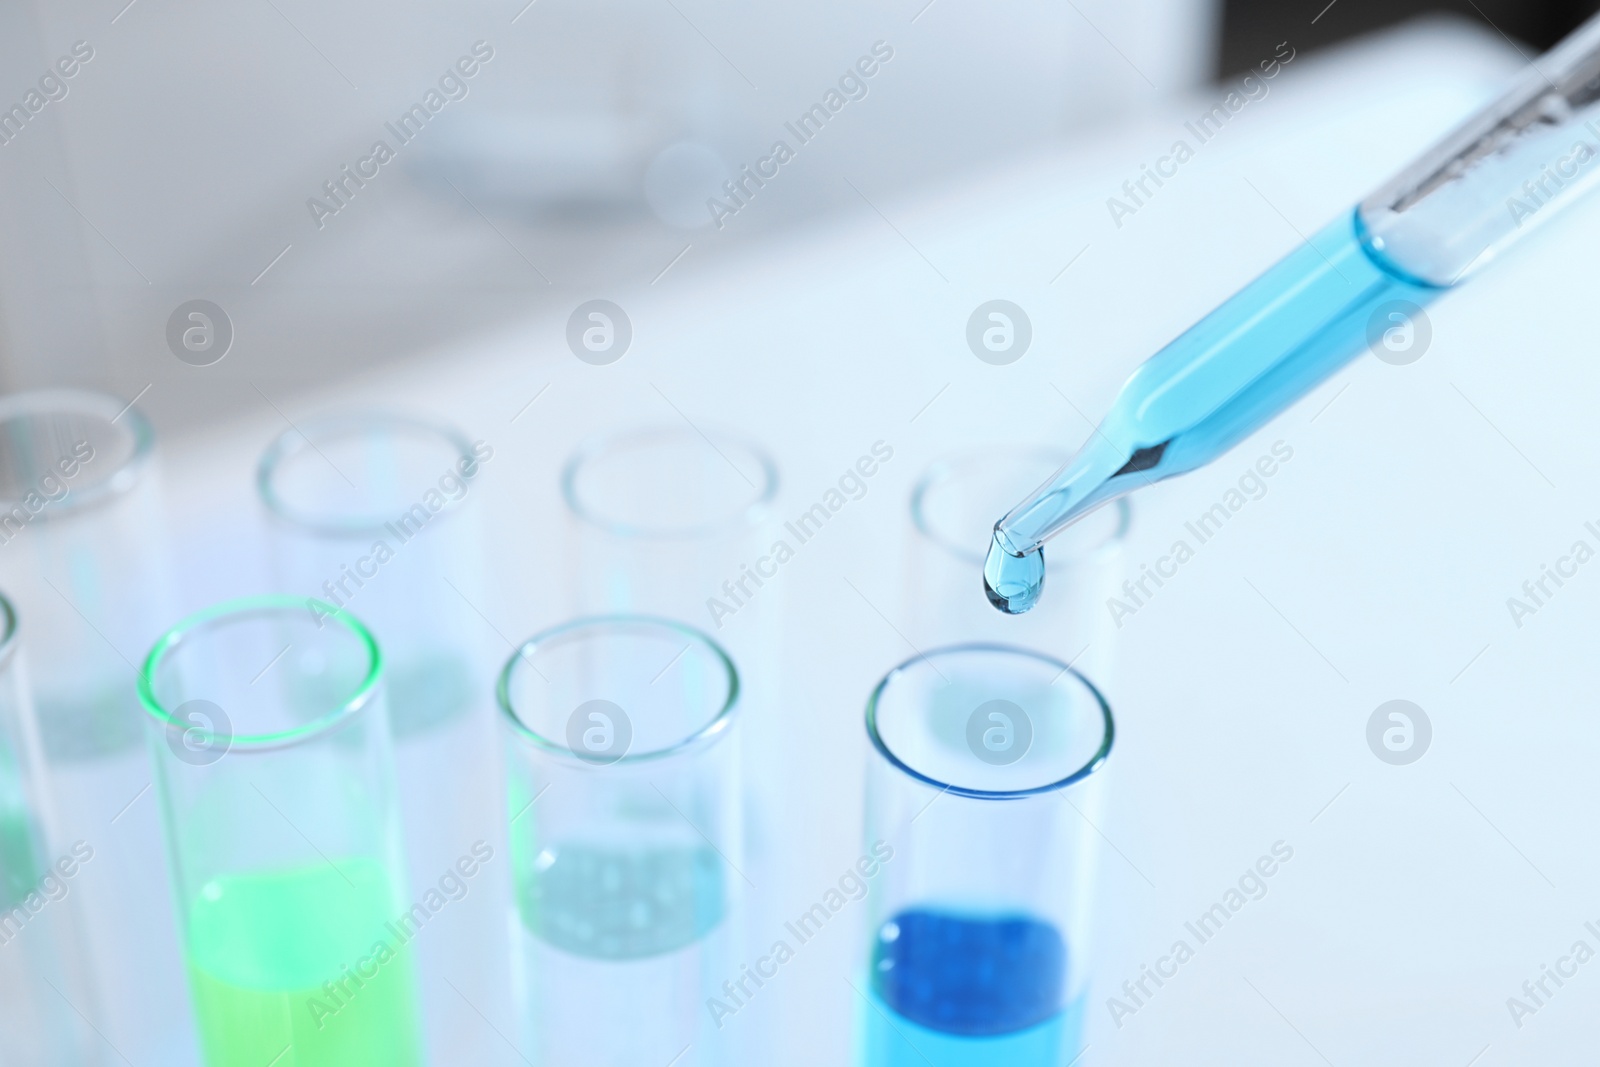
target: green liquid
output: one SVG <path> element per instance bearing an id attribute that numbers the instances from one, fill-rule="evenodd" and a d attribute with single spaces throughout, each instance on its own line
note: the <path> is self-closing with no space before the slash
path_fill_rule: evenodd
<path id="1" fill-rule="evenodd" d="M 45 862 L 33 823 L 25 811 L 8 812 L 0 808 L 0 911 L 8 911 L 22 903 L 27 896 L 36 889 L 45 872 Z"/>
<path id="2" fill-rule="evenodd" d="M 411 954 L 387 923 L 399 913 L 390 878 L 382 865 L 370 859 L 345 859 L 336 870 L 326 865 L 222 877 L 206 884 L 189 911 L 187 944 L 188 970 L 206 1065 L 213 1067 L 407 1067 L 421 1063 Z"/>

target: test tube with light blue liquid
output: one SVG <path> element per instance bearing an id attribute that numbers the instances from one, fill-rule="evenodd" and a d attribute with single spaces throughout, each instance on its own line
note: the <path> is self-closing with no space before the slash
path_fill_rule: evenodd
<path id="1" fill-rule="evenodd" d="M 636 1067 L 643 1064 L 713 1067 L 750 1061 L 732 1053 L 741 1030 L 721 1027 L 706 1005 L 726 981 L 738 978 L 739 908 L 746 877 L 741 845 L 738 749 L 734 713 L 740 682 L 732 663 L 713 641 L 689 627 L 645 616 L 581 618 L 524 642 L 506 666 L 498 684 L 508 761 L 507 819 L 516 899 L 513 978 L 524 1018 L 523 1053 L 537 1067 Z"/>
<path id="2" fill-rule="evenodd" d="M 0 1033 L 4 1033 L 7 1061 L 35 1067 L 71 1067 L 100 1062 L 101 1046 L 73 1010 L 99 1014 L 83 956 L 77 899 L 71 891 L 84 862 L 92 861 L 96 851 L 87 841 L 66 842 L 54 830 L 50 795 L 22 661 L 17 614 L 9 602 L 0 596 Z"/>
<path id="3" fill-rule="evenodd" d="M 94 392 L 50 389 L 0 396 L 0 574 L 28 621 L 29 643 L 46 756 L 55 764 L 80 764 L 131 754 L 138 760 L 142 728 L 129 663 L 157 634 L 165 613 L 156 598 L 166 576 L 155 568 L 160 555 L 155 546 L 160 495 L 154 481 L 154 433 L 138 409 L 113 396 Z"/>
<path id="4" fill-rule="evenodd" d="M 150 798 L 134 665 L 168 619 L 172 577 L 166 565 L 154 430 L 138 409 L 123 398 L 86 390 L 43 389 L 0 396 L 0 586 L 16 605 L 26 646 L 40 746 L 52 782 L 57 824 L 63 841 L 84 840 L 96 855 L 73 880 L 72 897 L 80 909 L 94 982 L 102 998 L 96 1024 L 123 1054 L 139 1061 L 182 1056 L 190 1029 L 184 1008 L 163 993 L 182 981 L 182 963 L 160 863 L 162 827 Z"/>
<path id="5" fill-rule="evenodd" d="M 278 591 L 295 595 L 323 625 L 316 603 L 347 609 L 370 626 L 384 650 L 389 710 L 412 896 L 421 900 L 478 840 L 493 848 L 498 819 L 491 676 L 500 656 L 481 642 L 486 598 L 477 500 L 483 466 L 493 461 L 494 447 L 448 426 L 397 412 L 349 412 L 305 420 L 272 442 L 260 459 L 256 487 L 269 516 L 269 544 Z M 448 909 L 416 943 L 429 1020 L 428 1035 L 435 1058 L 488 1057 L 496 1053 L 472 1005 L 494 1006 L 497 988 L 475 988 L 473 976 L 485 973 L 485 955 L 500 947 L 498 908 L 480 883 L 469 899 Z M 447 975 L 459 976 L 471 1004 L 442 982 Z"/>
<path id="6" fill-rule="evenodd" d="M 579 445 L 563 467 L 562 490 L 568 514 L 570 604 L 573 614 L 647 614 L 680 620 L 712 635 L 740 665 L 740 744 L 746 764 L 764 771 L 744 779 L 747 858 L 758 878 L 781 878 L 794 852 L 775 847 L 791 830 L 786 809 L 789 734 L 803 718 L 786 712 L 782 670 L 784 605 L 795 576 L 788 561 L 796 550 L 806 551 L 775 511 L 780 473 L 768 450 L 752 438 L 711 427 L 700 430 L 682 424 L 633 426 L 597 436 Z M 775 912 L 749 916 L 755 930 L 782 922 Z"/>
<path id="7" fill-rule="evenodd" d="M 935 650 L 895 667 L 877 686 L 868 703 L 865 723 L 874 750 L 868 772 L 866 839 L 893 849 L 870 888 L 870 927 L 858 983 L 857 1067 L 1064 1067 L 1080 1054 L 1090 970 L 1096 837 L 1104 763 L 1112 745 L 1113 723 L 1109 706 L 1091 683 L 1056 658 L 1010 646 L 973 644 Z"/>

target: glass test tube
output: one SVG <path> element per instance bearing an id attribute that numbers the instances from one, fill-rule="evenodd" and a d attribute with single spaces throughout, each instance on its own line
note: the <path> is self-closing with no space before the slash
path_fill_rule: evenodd
<path id="1" fill-rule="evenodd" d="M 1104 684 L 1112 672 L 1115 625 L 1107 611 L 1130 522 L 1129 502 L 1121 499 L 1091 514 L 1056 538 L 1050 546 L 1049 591 L 1034 610 L 1019 616 L 1005 616 L 989 605 L 983 591 L 983 562 L 993 535 L 993 516 L 1052 475 L 1069 459 L 1069 452 L 1044 447 L 994 446 L 966 452 L 932 463 L 914 485 L 910 503 L 912 530 L 906 586 L 908 624 L 916 629 L 917 646 L 923 648 L 965 641 L 990 640 L 1017 643 L 1050 652 Z"/>
<path id="2" fill-rule="evenodd" d="M 67 847 L 53 830 L 45 773 L 19 645 L 16 612 L 8 601 L 0 597 L 3 634 L 0 638 L 0 1033 L 4 1033 L 7 1060 L 34 1067 L 68 1067 L 101 1062 L 92 1037 L 75 1012 L 97 1016 L 84 966 L 73 880 L 94 854 L 93 846 L 80 840 Z"/>
<path id="3" fill-rule="evenodd" d="M 859 982 L 858 1064 L 862 1067 L 1063 1067 L 1081 1052 L 1083 1011 L 1088 985 L 1095 837 L 1101 766 L 1113 744 L 1111 710 L 1093 685 L 1058 659 L 1009 646 L 973 644 L 939 649 L 899 665 L 880 682 L 867 704 L 866 725 L 874 750 L 868 772 L 866 848 L 880 867 L 869 880 L 870 942 Z"/>
<path id="4" fill-rule="evenodd" d="M 279 589 L 346 607 L 371 627 L 385 653 L 388 699 L 412 896 L 423 897 L 475 846 L 496 848 L 499 795 L 491 680 L 499 658 L 468 638 L 483 626 L 474 611 L 484 603 L 479 515 L 472 498 L 482 463 L 493 459 L 493 447 L 443 426 L 395 413 L 348 413 L 307 421 L 276 439 L 263 454 L 258 471 L 258 493 L 271 514 L 270 549 Z M 504 965 L 499 907 L 487 906 L 480 889 L 469 903 L 454 905 L 416 945 L 435 1059 L 481 1059 L 495 1054 L 494 1039 L 473 1009 L 487 994 L 475 988 L 477 976 Z M 468 1004 L 444 982 L 453 981 L 473 998 Z"/>
<path id="5" fill-rule="evenodd" d="M 748 857 L 762 871 L 772 860 L 764 850 L 779 822 L 785 745 L 780 672 L 781 622 L 785 583 L 771 548 L 778 534 L 768 529 L 779 485 L 778 469 L 765 448 L 720 431 L 703 434 L 687 425 L 637 428 L 599 437 L 580 447 L 565 465 L 561 483 L 569 517 L 573 614 L 651 614 L 679 620 L 714 634 L 741 666 L 741 743 L 747 763 L 769 771 L 747 779 Z"/>
<path id="6" fill-rule="evenodd" d="M 427 907 L 403 903 L 404 880 L 379 648 L 368 630 L 344 611 L 299 597 L 275 596 L 228 602 L 185 619 L 158 641 L 144 665 L 138 692 L 146 712 L 156 788 L 166 825 L 171 873 L 200 1042 L 207 1067 L 257 1067 L 271 1063 L 310 1067 L 410 1067 L 423 1063 L 410 941 L 429 918 Z"/>
<path id="7" fill-rule="evenodd" d="M 526 1007 L 527 1041 L 538 1067 L 636 1067 L 642 1063 L 698 1067 L 734 1062 L 706 1005 L 724 981 L 737 977 L 735 909 L 741 894 L 737 743 L 730 738 L 740 681 L 728 656 L 704 634 L 670 621 L 634 615 L 579 619 L 526 641 L 504 668 L 498 690 L 508 741 L 508 818 L 518 921 L 516 982 Z"/>
<path id="8" fill-rule="evenodd" d="M 564 467 L 562 491 L 570 516 L 575 560 L 573 598 L 577 612 L 648 612 L 740 634 L 750 632 L 741 616 L 765 602 L 764 589 L 746 582 L 747 595 L 722 589 L 724 581 L 738 581 L 741 565 L 753 565 L 761 554 L 756 537 L 777 493 L 778 475 L 774 463 L 760 446 L 719 432 L 704 436 L 691 427 L 637 428 L 596 439 L 579 448 Z M 731 614 L 713 619 L 707 601 L 717 597 L 731 609 Z"/>
<path id="9" fill-rule="evenodd" d="M 100 1001 L 94 1023 L 122 1053 L 138 1061 L 176 1056 L 192 1029 L 181 1005 L 175 1010 L 166 990 L 181 980 L 182 968 L 162 865 L 159 813 L 146 800 L 150 773 L 142 747 L 134 664 L 171 617 L 164 605 L 170 587 L 162 556 L 162 511 L 151 427 L 136 407 L 115 396 L 79 390 L 47 389 L 0 396 L 0 585 L 13 600 L 23 621 L 42 752 L 49 767 L 62 840 L 84 841 L 96 854 L 74 881 Z"/>
<path id="10" fill-rule="evenodd" d="M 52 763 L 84 762 L 137 750 L 141 732 L 131 673 L 120 652 L 132 658 L 153 639 L 149 596 L 160 575 L 152 575 L 153 433 L 140 412 L 110 395 L 72 390 L 41 390 L 0 397 L 0 568 L 26 618 L 43 745 Z"/>

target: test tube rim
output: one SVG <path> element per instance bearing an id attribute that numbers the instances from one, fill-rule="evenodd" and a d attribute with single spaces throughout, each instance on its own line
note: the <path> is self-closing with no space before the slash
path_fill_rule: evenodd
<path id="1" fill-rule="evenodd" d="M 710 436 L 696 427 L 683 428 L 669 423 L 631 426 L 597 435 L 579 444 L 563 465 L 561 475 L 562 498 L 569 512 L 581 521 L 617 537 L 653 541 L 690 541 L 734 529 L 756 527 L 776 498 L 780 482 L 779 470 L 769 451 L 753 438 L 716 428 L 710 430 Z M 577 474 L 584 462 L 622 443 L 657 436 L 686 435 L 692 433 L 711 443 L 711 436 L 741 446 L 757 461 L 764 484 L 754 499 L 730 518 L 682 528 L 661 529 L 607 518 L 584 504 L 577 490 Z"/>
<path id="2" fill-rule="evenodd" d="M 274 437 L 262 453 L 257 465 L 256 482 L 258 496 L 272 517 L 299 529 L 325 537 L 359 537 L 380 534 L 384 529 L 382 521 L 331 521 L 291 507 L 276 489 L 273 478 L 285 461 L 315 446 L 314 435 L 333 429 L 374 425 L 420 430 L 444 440 L 463 458 L 481 465 L 472 450 L 472 442 L 459 430 L 448 424 L 397 411 L 372 409 L 329 413 L 300 423 Z M 439 515 L 458 510 L 466 498 L 464 494 L 459 500 L 447 500 Z M 461 475 L 463 482 L 470 484 L 478 474 L 475 468 L 471 475 Z"/>
<path id="3" fill-rule="evenodd" d="M 75 488 L 59 501 L 41 509 L 35 517 L 42 521 L 62 520 L 90 509 L 96 505 L 123 495 L 137 484 L 153 453 L 154 431 L 147 418 L 130 402 L 124 402 L 114 394 L 98 390 L 70 388 L 40 388 L 20 391 L 0 396 L 0 425 L 18 416 L 61 414 L 83 414 L 104 417 L 108 426 L 125 419 L 132 444 L 129 455 L 110 475 L 86 487 Z M 22 500 L 0 498 L 0 511 L 22 505 Z"/>
<path id="4" fill-rule="evenodd" d="M 685 754 L 708 746 L 729 731 L 742 686 L 742 680 L 735 664 L 725 649 L 711 637 L 693 626 L 662 616 L 632 613 L 582 616 L 539 632 L 518 645 L 499 673 L 495 688 L 497 707 L 517 737 L 543 753 L 558 758 L 574 767 L 605 770 L 626 765 L 630 766 Z M 509 689 L 513 671 L 536 646 L 590 627 L 622 625 L 666 628 L 701 645 L 725 671 L 728 681 L 727 696 L 714 715 L 697 730 L 669 746 L 641 753 L 629 752 L 600 768 L 581 759 L 568 746 L 545 737 L 524 723 L 513 706 Z"/>
<path id="5" fill-rule="evenodd" d="M 910 507 L 914 528 L 931 543 L 960 560 L 981 567 L 984 563 L 992 536 L 992 528 L 980 548 L 973 550 L 946 537 L 936 529 L 926 515 L 924 504 L 930 492 L 951 475 L 956 467 L 976 461 L 987 455 L 1029 455 L 1050 460 L 1058 469 L 1071 460 L 1071 450 L 1059 450 L 1044 446 L 1019 446 L 993 445 L 972 448 L 936 459 L 925 468 L 912 489 Z M 1131 525 L 1131 507 L 1126 497 L 1107 502 L 1117 511 L 1116 526 L 1104 539 L 1086 551 L 1068 555 L 1066 560 L 1091 560 L 1114 551 L 1125 540 Z"/>
<path id="6" fill-rule="evenodd" d="M 1106 762 L 1115 739 L 1115 725 L 1111 707 L 1097 686 L 1072 666 L 1046 654 L 1018 646 L 995 642 L 970 642 L 936 648 L 913 656 L 893 667 L 875 686 L 868 699 L 865 716 L 866 731 L 875 750 L 893 767 L 917 781 L 952 795 L 977 800 L 1019 800 L 1063 789 L 1089 777 Z M 1102 742 L 1084 765 L 1062 779 L 1027 789 L 995 791 L 975 789 L 941 781 L 923 773 L 899 758 L 888 746 L 879 732 L 877 720 L 880 701 L 891 682 L 903 672 L 920 663 L 931 662 L 936 657 L 969 652 L 994 652 L 1025 656 L 1059 669 L 1061 674 L 1073 676 L 1094 698 L 1101 712 L 1104 728 Z"/>
<path id="7" fill-rule="evenodd" d="M 157 727 L 187 731 L 201 729 L 176 719 L 161 703 L 153 691 L 153 674 L 167 653 L 178 647 L 183 640 L 202 628 L 226 619 L 287 611 L 302 612 L 314 608 L 356 636 L 368 657 L 368 670 L 351 695 L 332 710 L 293 729 L 264 734 L 228 734 L 225 738 L 200 730 L 208 741 L 224 740 L 232 752 L 270 752 L 298 746 L 326 734 L 371 704 L 381 677 L 383 659 L 380 647 L 369 629 L 350 613 L 327 602 L 284 594 L 268 594 L 227 600 L 186 616 L 159 637 L 140 668 L 137 689 L 140 703 Z"/>

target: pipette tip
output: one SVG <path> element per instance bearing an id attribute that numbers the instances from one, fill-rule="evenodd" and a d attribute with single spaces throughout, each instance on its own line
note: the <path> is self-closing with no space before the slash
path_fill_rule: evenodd
<path id="1" fill-rule="evenodd" d="M 1022 614 L 1036 605 L 1042 591 L 1045 575 L 1045 567 L 1042 547 L 1023 555 L 1012 554 L 997 530 L 984 564 L 984 589 L 989 602 L 1000 611 L 1014 615 Z"/>

